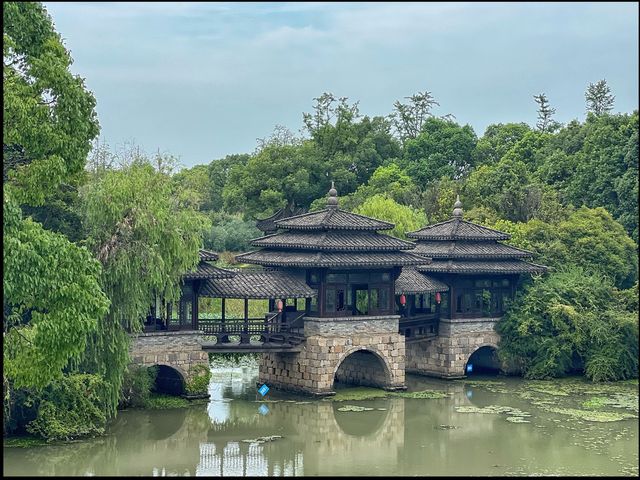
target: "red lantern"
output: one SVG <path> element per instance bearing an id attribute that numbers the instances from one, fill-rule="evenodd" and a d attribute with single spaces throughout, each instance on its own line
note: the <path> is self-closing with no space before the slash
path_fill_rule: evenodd
<path id="1" fill-rule="evenodd" d="M 281 299 L 279 299 L 277 305 L 278 311 L 281 312 L 282 312 L 283 307 L 283 303 Z"/>
<path id="2" fill-rule="evenodd" d="M 436 303 L 439 304 L 441 303 L 441 296 L 440 292 L 436 292 L 435 297 Z"/>
<path id="3" fill-rule="evenodd" d="M 400 304 L 403 306 L 405 306 L 406 302 L 406 298 L 404 294 L 401 294 L 400 299 Z"/>

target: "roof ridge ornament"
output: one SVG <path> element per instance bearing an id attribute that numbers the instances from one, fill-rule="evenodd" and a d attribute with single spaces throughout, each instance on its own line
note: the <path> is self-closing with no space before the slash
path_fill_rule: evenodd
<path id="1" fill-rule="evenodd" d="M 332 181 L 331 189 L 328 191 L 327 207 L 331 209 L 336 209 L 338 208 L 338 204 L 337 191 L 335 188 L 334 181 Z"/>
<path id="2" fill-rule="evenodd" d="M 460 200 L 459 195 L 457 195 L 456 202 L 454 203 L 453 218 L 458 219 L 462 219 L 463 215 L 462 203 Z"/>

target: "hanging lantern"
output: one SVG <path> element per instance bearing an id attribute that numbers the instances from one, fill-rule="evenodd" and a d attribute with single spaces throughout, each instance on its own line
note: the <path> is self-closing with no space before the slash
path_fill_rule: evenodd
<path id="1" fill-rule="evenodd" d="M 440 292 L 436 292 L 435 297 L 436 303 L 439 304 L 441 303 L 441 296 Z"/>
<path id="2" fill-rule="evenodd" d="M 406 302 L 406 298 L 404 294 L 401 294 L 400 299 L 400 304 L 403 306 L 405 306 Z"/>
<path id="3" fill-rule="evenodd" d="M 279 299 L 277 305 L 278 311 L 281 312 L 282 312 L 283 307 L 283 303 L 281 299 Z"/>

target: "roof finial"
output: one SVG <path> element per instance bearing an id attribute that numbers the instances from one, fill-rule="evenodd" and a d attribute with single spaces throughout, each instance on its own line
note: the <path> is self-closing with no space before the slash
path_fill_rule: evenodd
<path id="1" fill-rule="evenodd" d="M 338 206 L 337 190 L 335 188 L 333 180 L 331 188 L 328 193 L 329 196 L 327 200 L 327 207 L 330 208 L 337 208 Z"/>
<path id="2" fill-rule="evenodd" d="M 455 218 L 459 218 L 461 219 L 463 215 L 462 203 L 460 200 L 459 195 L 457 195 L 456 201 L 454 204 L 453 217 Z"/>

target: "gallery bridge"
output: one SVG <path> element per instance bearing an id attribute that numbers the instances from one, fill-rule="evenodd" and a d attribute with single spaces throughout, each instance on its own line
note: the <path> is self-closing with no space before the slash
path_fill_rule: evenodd
<path id="1" fill-rule="evenodd" d="M 393 228 L 394 224 L 340 210 L 335 189 L 330 189 L 326 209 L 292 216 L 277 214 L 258 223 L 264 232 L 275 232 L 250 241 L 256 250 L 235 256 L 239 263 L 258 265 L 261 270 L 239 269 L 233 271 L 212 265 L 218 258 L 217 254 L 202 249 L 197 269 L 184 275 L 181 299 L 175 304 L 157 301 L 146 321 L 143 336 L 155 340 L 136 341 L 132 354 L 136 363 L 176 365 L 188 379 L 193 364 L 207 364 L 209 352 L 260 353 L 260 381 L 276 387 L 321 395 L 333 394 L 334 381 L 396 389 L 404 388 L 405 371 L 458 379 L 468 373 L 470 362 L 496 371 L 499 367 L 494 354 L 499 340 L 494 328 L 508 300 L 513 297 L 520 274 L 545 272 L 545 267 L 523 261 L 533 254 L 499 242 L 510 235 L 462 220 L 462 203 L 457 199 L 451 219 L 408 234 L 416 243 L 378 233 Z M 178 333 L 200 348 L 185 356 L 186 347 L 176 340 Z M 155 345 L 154 355 L 144 352 L 147 344 Z"/>

